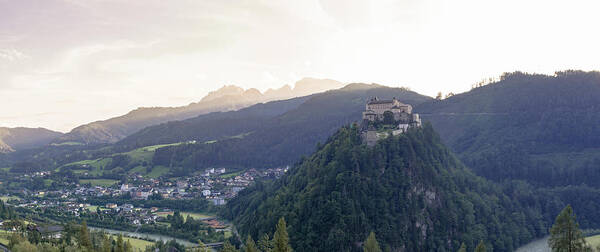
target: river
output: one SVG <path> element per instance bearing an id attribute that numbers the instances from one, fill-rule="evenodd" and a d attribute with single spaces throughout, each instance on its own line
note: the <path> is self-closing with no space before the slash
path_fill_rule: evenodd
<path id="1" fill-rule="evenodd" d="M 533 241 L 517 249 L 516 252 L 549 252 L 551 251 L 548 245 L 548 241 L 549 237 L 547 236 L 548 237 L 541 238 Z"/>
<path id="2" fill-rule="evenodd" d="M 175 240 L 179 243 L 187 247 L 193 247 L 198 246 L 198 244 L 190 242 L 186 240 L 179 239 L 163 235 L 142 233 L 123 231 L 110 229 L 93 227 L 89 227 L 90 230 L 99 231 L 103 231 L 110 234 L 117 234 L 115 235 L 121 234 L 125 236 L 144 239 L 148 240 L 152 240 L 156 241 L 161 240 L 166 242 L 174 239 Z"/>

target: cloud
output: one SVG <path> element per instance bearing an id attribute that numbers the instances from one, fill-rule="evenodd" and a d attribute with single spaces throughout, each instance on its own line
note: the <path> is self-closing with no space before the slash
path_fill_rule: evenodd
<path id="1" fill-rule="evenodd" d="M 14 61 L 23 60 L 29 58 L 29 57 L 22 52 L 13 48 L 9 49 L 0 49 L 0 60 L 4 60 L 12 62 Z"/>

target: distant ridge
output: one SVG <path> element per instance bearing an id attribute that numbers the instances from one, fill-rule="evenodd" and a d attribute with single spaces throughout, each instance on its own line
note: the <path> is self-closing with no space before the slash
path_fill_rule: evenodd
<path id="1" fill-rule="evenodd" d="M 342 87 L 343 83 L 334 80 L 310 78 L 305 78 L 295 83 L 294 89 L 286 85 L 278 89 L 269 89 L 263 94 L 259 90 L 252 88 L 246 90 L 233 85 L 227 85 L 215 91 L 211 92 L 203 98 L 199 102 L 180 107 L 163 107 L 139 108 L 121 116 L 94 122 L 77 127 L 68 133 L 55 139 L 52 143 L 76 142 L 88 144 L 114 143 L 146 127 L 170 121 L 177 121 L 212 112 L 238 110 L 258 103 L 293 98 L 321 92 Z"/>
<path id="2" fill-rule="evenodd" d="M 34 148 L 46 145 L 56 138 L 62 135 L 62 133 L 53 131 L 47 129 L 41 128 L 26 128 L 22 127 L 14 128 L 0 127 L 0 153 L 5 153 L 12 152 L 18 150 Z"/>

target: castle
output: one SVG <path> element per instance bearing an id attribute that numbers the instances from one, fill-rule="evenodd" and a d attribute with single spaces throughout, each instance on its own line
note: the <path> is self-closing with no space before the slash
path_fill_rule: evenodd
<path id="1" fill-rule="evenodd" d="M 374 97 L 367 102 L 365 111 L 362 114 L 363 124 L 362 122 L 363 140 L 369 145 L 374 145 L 377 140 L 388 135 L 384 133 L 378 133 L 374 125 L 392 125 L 391 129 L 392 134 L 396 135 L 404 133 L 410 128 L 421 127 L 421 120 L 418 114 L 412 112 L 412 106 L 407 104 L 403 104 L 394 97 L 392 100 L 381 100 L 376 97 Z"/>

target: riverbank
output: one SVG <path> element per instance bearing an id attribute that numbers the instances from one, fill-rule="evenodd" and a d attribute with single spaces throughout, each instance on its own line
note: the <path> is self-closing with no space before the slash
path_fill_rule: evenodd
<path id="1" fill-rule="evenodd" d="M 161 241 L 166 242 L 171 240 L 175 240 L 176 242 L 181 244 L 187 247 L 196 247 L 200 245 L 189 241 L 168 236 L 155 234 L 150 234 L 134 232 L 125 231 L 110 229 L 94 227 L 88 227 L 92 231 L 101 231 L 105 232 L 109 234 L 116 235 L 122 234 L 123 236 L 135 238 L 150 241 Z"/>

